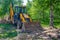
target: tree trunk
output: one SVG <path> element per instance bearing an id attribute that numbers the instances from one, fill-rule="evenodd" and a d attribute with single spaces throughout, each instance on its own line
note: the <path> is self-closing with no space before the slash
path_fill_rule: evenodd
<path id="1" fill-rule="evenodd" d="M 50 5 L 50 27 L 54 27 L 53 22 L 53 5 Z"/>
<path id="2" fill-rule="evenodd" d="M 44 18 L 45 18 L 44 14 L 45 16 L 44 12 L 44 8 L 41 12 L 42 13 L 38 15 L 42 15 L 43 23 L 45 21 Z"/>

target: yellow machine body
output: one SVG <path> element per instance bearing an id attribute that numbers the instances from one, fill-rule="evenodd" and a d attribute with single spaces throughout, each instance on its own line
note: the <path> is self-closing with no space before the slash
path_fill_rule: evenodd
<path id="1" fill-rule="evenodd" d="M 29 15 L 21 11 L 22 9 L 26 8 L 22 6 L 22 7 L 19 7 L 17 6 L 17 8 L 15 9 L 16 11 L 14 11 L 12 5 L 10 4 L 10 20 L 12 23 L 16 23 L 17 26 L 18 28 L 18 24 L 20 26 L 20 28 L 22 28 L 22 24 L 24 24 L 24 29 L 28 31 L 34 31 L 34 30 L 37 30 L 37 31 L 43 28 L 41 27 L 39 22 L 32 22 L 32 20 Z M 21 10 L 16 10 L 21 8 Z M 17 12 L 16 12 L 17 11 Z"/>
<path id="2" fill-rule="evenodd" d="M 19 14 L 21 21 L 22 22 L 27 22 L 26 19 L 27 17 L 30 21 L 28 22 L 32 22 L 32 20 L 28 14 L 22 12 L 20 13 Z M 12 5 L 10 3 L 10 21 L 13 22 L 14 20 L 14 15 L 15 15 Z M 22 8 L 23 10 L 23 7 Z M 18 16 L 18 15 L 17 14 L 17 16 Z"/>

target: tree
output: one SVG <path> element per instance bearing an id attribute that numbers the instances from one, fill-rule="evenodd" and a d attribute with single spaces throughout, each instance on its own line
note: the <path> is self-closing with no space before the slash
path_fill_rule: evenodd
<path id="1" fill-rule="evenodd" d="M 47 13 L 46 11 L 49 11 L 48 7 L 45 6 L 47 6 L 45 2 L 47 1 L 44 0 L 33 0 L 32 2 L 28 2 L 28 6 L 30 3 L 31 5 L 27 7 L 31 7 L 27 10 L 29 10 L 29 14 L 31 15 L 32 19 L 39 19 L 41 21 L 45 21 L 46 15 L 50 13 L 49 12 Z"/>
<path id="2" fill-rule="evenodd" d="M 49 1 L 50 13 L 50 26 L 53 27 L 54 27 L 53 20 L 54 22 L 54 16 L 55 12 L 54 14 L 54 8 L 57 7 L 56 4 L 57 2 L 59 4 L 60 1 L 58 0 L 54 0 L 50 1 L 52 0 Z M 56 10 L 56 9 L 55 8 L 55 10 Z"/>
<path id="3" fill-rule="evenodd" d="M 50 1 L 50 6 L 49 4 L 50 8 L 50 26 L 53 27 L 54 27 L 53 22 L 53 1 Z M 54 0 L 54 1 L 55 1 L 56 0 Z"/>
<path id="4" fill-rule="evenodd" d="M 44 24 L 49 24 L 50 25 L 50 27 L 54 27 L 54 22 L 56 22 L 55 20 L 59 21 L 59 19 L 57 19 L 57 18 L 59 18 L 60 16 L 57 15 L 60 15 L 59 12 L 60 12 L 59 10 L 60 10 L 60 3 L 59 3 L 60 1 L 59 0 L 52 0 L 52 1 L 51 0 L 32 0 L 32 2 L 30 2 L 30 3 L 28 2 L 28 4 L 31 4 L 31 6 L 28 6 L 28 7 L 31 7 L 28 9 L 29 13 L 31 15 L 32 19 L 40 19 L 41 22 L 43 23 L 44 22 Z M 40 17 L 38 18 L 38 16 Z M 56 18 L 56 16 L 58 17 Z M 56 19 L 54 20 L 54 19 Z M 58 14 L 57 13 L 58 13 Z"/>
<path id="5" fill-rule="evenodd" d="M 22 1 L 23 0 L 17 0 L 19 1 L 13 0 L 1 0 L 0 3 L 1 4 L 0 7 L 1 7 L 0 12 L 0 14 L 3 18 L 5 14 L 9 13 L 10 5 L 10 3 L 14 4 L 21 5 Z"/>

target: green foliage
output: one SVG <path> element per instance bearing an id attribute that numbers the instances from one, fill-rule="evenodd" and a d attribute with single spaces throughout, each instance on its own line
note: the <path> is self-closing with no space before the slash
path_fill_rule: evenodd
<path id="1" fill-rule="evenodd" d="M 41 23 L 43 23 L 49 25 L 50 17 L 50 6 L 53 5 L 53 13 L 54 19 L 53 17 L 54 21 L 53 19 L 54 23 L 55 26 L 58 22 L 59 22 L 58 26 L 60 23 L 60 2 L 59 4 L 60 0 L 32 0 L 32 2 L 29 2 L 28 0 L 27 7 L 30 7 L 28 9 L 28 14 L 30 14 L 31 18 L 36 20 L 39 19 Z M 31 6 L 29 6 L 29 5 L 30 5 Z"/>
<path id="2" fill-rule="evenodd" d="M 0 3 L 0 17 L 3 16 L 4 18 L 4 15 L 9 13 L 10 5 L 10 3 L 14 3 L 12 4 L 15 5 L 13 4 L 21 6 L 22 4 L 22 0 L 17 0 L 19 1 L 13 0 L 1 0 Z"/>
<path id="3" fill-rule="evenodd" d="M 60 0 L 31 0 L 33 1 L 27 0 L 28 2 L 26 6 L 27 6 L 27 12 L 31 17 L 33 20 L 33 21 L 36 20 L 36 21 L 39 20 L 40 21 L 42 26 L 45 27 L 45 26 L 49 26 L 49 22 L 51 18 L 50 17 L 50 13 L 51 9 L 50 11 L 50 6 L 53 6 L 53 11 L 52 9 L 53 13 L 54 19 L 53 17 L 54 21 L 53 19 L 54 25 L 55 27 L 60 28 Z M 15 0 L 0 0 L 0 16 L 4 17 L 6 13 L 7 15 L 9 13 L 10 3 L 14 3 L 13 7 L 15 5 L 23 6 L 22 5 L 22 0 L 17 0 L 19 1 Z M 0 33 L 0 38 L 4 37 L 3 38 L 9 37 L 13 37 L 17 35 L 17 33 L 15 29 L 11 30 L 11 26 L 13 25 L 9 24 L 0 24 L 0 28 L 3 28 L 5 31 L 2 33 Z M 7 32 L 7 30 L 8 30 L 8 31 Z"/>
<path id="4" fill-rule="evenodd" d="M 16 28 L 15 30 L 12 26 L 14 25 L 10 24 L 0 24 L 0 28 L 2 28 L 2 32 L 0 34 L 0 38 L 9 38 L 7 37 L 11 38 L 17 36 Z"/>

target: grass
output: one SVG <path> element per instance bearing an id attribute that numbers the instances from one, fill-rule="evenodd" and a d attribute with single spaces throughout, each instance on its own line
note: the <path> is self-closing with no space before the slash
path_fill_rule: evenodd
<path id="1" fill-rule="evenodd" d="M 49 23 L 48 19 L 43 21 L 42 19 L 41 23 L 42 27 L 49 27 Z M 54 20 L 54 27 L 59 28 L 60 28 L 60 21 L 59 20 L 55 21 L 57 20 Z"/>
<path id="2" fill-rule="evenodd" d="M 58 26 L 54 26 L 60 29 L 60 25 L 56 25 Z"/>
<path id="3" fill-rule="evenodd" d="M 9 38 L 7 37 L 11 38 L 17 36 L 16 28 L 15 30 L 12 26 L 14 25 L 10 24 L 0 24 L 0 29 L 4 29 L 3 30 L 4 31 L 0 33 L 0 38 Z M 42 27 L 47 27 L 48 29 L 49 25 L 47 22 L 47 24 L 43 23 L 41 23 Z M 57 28 L 60 28 L 60 25 L 56 23 L 54 26 Z M 0 30 L 0 31 L 1 31 L 1 30 Z"/>
<path id="4" fill-rule="evenodd" d="M 2 31 L 0 34 L 0 38 L 9 38 L 7 37 L 11 38 L 17 36 L 17 32 L 16 31 L 12 26 L 12 24 L 0 24 L 0 29 L 3 29 L 1 30 L 0 31 Z"/>
<path id="5" fill-rule="evenodd" d="M 48 29 L 49 25 L 50 24 L 42 24 L 41 23 L 42 27 L 47 27 Z M 59 28 L 60 28 L 60 25 L 54 25 L 54 27 Z"/>

